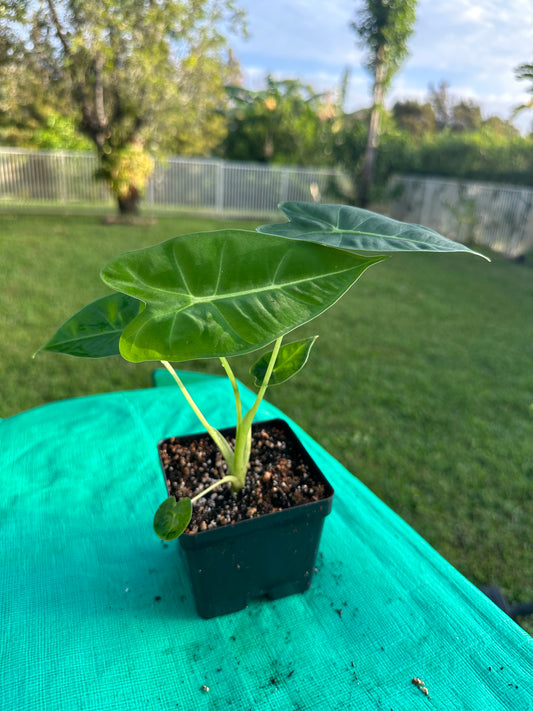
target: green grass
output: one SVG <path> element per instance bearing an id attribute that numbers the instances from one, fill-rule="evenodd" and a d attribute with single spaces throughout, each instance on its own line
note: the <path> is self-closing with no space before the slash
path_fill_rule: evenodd
<path id="1" fill-rule="evenodd" d="M 532 494 L 533 468 L 533 269 L 494 257 L 492 264 L 467 255 L 415 255 L 398 255 L 368 271 L 348 295 L 323 316 L 300 330 L 301 335 L 321 334 L 305 370 L 292 381 L 269 391 L 267 398 L 290 415 L 475 584 L 497 582 L 511 601 L 533 598 Z M 103 226 L 97 217 L 0 215 L 0 355 L 0 417 L 5 417 L 55 399 L 120 389 L 148 387 L 153 364 L 130 365 L 115 358 L 92 362 L 44 354 L 32 361 L 31 355 L 73 311 L 106 292 L 97 275 L 105 261 L 122 251 L 152 244 L 178 233 L 229 226 L 233 223 L 185 217 L 159 219 L 155 226 Z M 248 385 L 247 368 L 253 357 L 237 361 L 237 373 Z M 186 366 L 220 373 L 217 362 L 202 362 Z M 256 225 L 239 222 L 233 225 L 248 228 Z"/>

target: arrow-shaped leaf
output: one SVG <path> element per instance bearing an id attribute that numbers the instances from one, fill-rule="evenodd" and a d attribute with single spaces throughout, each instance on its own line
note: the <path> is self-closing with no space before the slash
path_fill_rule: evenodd
<path id="1" fill-rule="evenodd" d="M 177 500 L 173 497 L 169 497 L 160 505 L 155 514 L 153 524 L 156 533 L 163 541 L 170 541 L 180 536 L 186 529 L 192 517 L 192 503 L 191 499 L 187 497 Z"/>
<path id="2" fill-rule="evenodd" d="M 350 206 L 307 203 L 308 202 L 283 202 L 278 206 L 290 221 L 286 223 L 260 226 L 257 231 L 266 234 L 279 235 L 295 239 L 317 242 L 347 250 L 380 252 L 403 251 L 466 252 L 489 259 L 483 255 L 471 250 L 463 244 L 453 241 L 428 228 L 418 225 L 401 222 L 363 209 Z"/>
<path id="3" fill-rule="evenodd" d="M 120 354 L 119 347 L 120 337 L 126 325 L 132 321 L 145 306 L 140 301 L 122 293 L 115 293 L 99 299 L 87 305 L 66 321 L 46 344 L 38 350 L 57 352 L 79 357 L 96 358 Z"/>
<path id="4" fill-rule="evenodd" d="M 120 341 L 120 352 L 125 359 L 134 362 L 149 360 L 180 361 L 201 358 L 229 356 L 256 351 L 317 316 L 336 302 L 367 268 L 385 257 L 366 257 L 312 243 L 295 242 L 282 237 L 241 230 L 223 230 L 179 236 L 155 246 L 122 255 L 108 263 L 102 271 L 102 278 L 110 286 L 146 303 L 146 308 L 125 328 Z"/>
<path id="5" fill-rule="evenodd" d="M 309 357 L 310 351 L 318 336 L 314 336 L 309 338 L 285 344 L 281 346 L 269 381 L 269 385 L 275 385 L 283 383 L 292 377 L 304 367 Z M 259 388 L 262 384 L 273 352 L 265 353 L 251 368 L 250 372 L 255 378 L 255 385 Z"/>

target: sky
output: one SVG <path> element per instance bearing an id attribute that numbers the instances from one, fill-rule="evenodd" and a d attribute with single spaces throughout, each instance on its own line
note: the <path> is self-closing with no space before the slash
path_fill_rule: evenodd
<path id="1" fill-rule="evenodd" d="M 415 30 L 408 43 L 410 54 L 394 78 L 387 99 L 387 107 L 399 100 L 427 101 L 429 85 L 436 87 L 444 80 L 449 86 L 449 95 L 454 100 L 471 99 L 480 105 L 484 119 L 493 114 L 509 120 L 515 107 L 532 99 L 527 90 L 529 82 L 516 80 L 514 69 L 522 63 L 533 63 L 533 0 L 418 0 Z M 351 70 L 345 109 L 351 111 L 370 106 L 372 79 L 364 68 L 365 52 L 357 43 L 357 37 L 348 25 L 362 5 L 362 0 L 237 0 L 237 4 L 246 11 L 249 36 L 247 40 L 232 39 L 231 44 L 241 65 L 245 86 L 255 90 L 262 88 L 265 76 L 270 72 L 276 79 L 298 78 L 320 92 L 338 89 L 344 69 Z M 514 122 L 523 133 L 532 129 L 533 109 L 521 114 Z"/>

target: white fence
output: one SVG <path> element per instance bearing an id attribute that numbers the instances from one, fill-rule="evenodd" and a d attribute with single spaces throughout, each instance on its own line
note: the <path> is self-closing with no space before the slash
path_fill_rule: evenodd
<path id="1" fill-rule="evenodd" d="M 517 258 L 533 248 L 533 188 L 489 183 L 401 175 L 394 177 L 389 186 L 388 214 L 397 219 L 425 225 L 457 241 L 475 243 L 486 246 L 511 258 Z"/>
<path id="2" fill-rule="evenodd" d="M 175 158 L 156 163 L 143 204 L 145 210 L 185 209 L 213 211 L 219 214 L 242 216 L 268 215 L 277 211 L 277 203 L 286 200 L 327 201 L 331 185 L 343 183 L 345 178 L 341 172 L 335 170 L 273 166 L 208 159 Z M 525 187 L 407 175 L 399 175 L 391 181 L 388 192 L 387 213 L 398 219 L 426 225 L 458 241 L 479 243 L 513 258 L 518 257 L 533 248 L 533 189 Z M 114 202 L 106 185 L 94 178 L 98 165 L 93 153 L 58 151 L 34 151 L 0 148 L 0 206 L 62 205 L 71 208 L 93 205 L 114 208 Z"/>
<path id="3" fill-rule="evenodd" d="M 340 177 L 339 171 L 324 169 L 266 166 L 260 164 L 233 162 L 211 159 L 174 158 L 156 163 L 143 203 L 144 209 L 184 208 L 213 210 L 220 214 L 249 215 L 270 213 L 276 211 L 278 203 L 285 200 L 319 200 L 327 195 L 329 185 Z M 96 157 L 90 153 L 59 151 L 31 151 L 16 149 L 0 148 L 0 205 L 54 203 L 64 205 L 89 204 L 112 205 L 113 201 L 105 184 L 94 178 L 97 167 Z"/>

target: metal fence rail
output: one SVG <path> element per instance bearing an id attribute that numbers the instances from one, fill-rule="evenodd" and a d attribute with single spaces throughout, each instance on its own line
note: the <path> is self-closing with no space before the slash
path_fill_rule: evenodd
<path id="1" fill-rule="evenodd" d="M 213 159 L 194 159 L 174 157 L 164 161 L 157 161 L 147 189 L 143 204 L 146 209 L 167 208 L 186 208 L 212 210 L 220 214 L 249 215 L 276 212 L 278 202 L 285 200 L 319 200 L 327 196 L 331 184 L 339 178 L 340 172 L 335 170 L 279 166 L 264 166 L 259 164 L 232 162 Z M 31 151 L 18 149 L 0 148 L 0 205 L 18 203 L 96 204 L 113 205 L 113 200 L 105 184 L 95 179 L 97 160 L 93 153 L 61 151 Z"/>
<path id="2" fill-rule="evenodd" d="M 89 153 L 60 151 L 56 152 L 34 151 L 0 148 L 0 203 L 13 202 L 38 201 L 66 203 L 71 202 L 103 202 L 110 201 L 110 195 L 103 184 L 95 180 L 94 176 L 97 168 L 96 157 Z"/>
<path id="3" fill-rule="evenodd" d="M 452 180 L 419 176 L 398 175 L 389 184 L 388 212 L 395 218 L 428 226 L 457 241 L 471 242 L 486 246 L 511 258 L 517 258 L 533 248 L 533 188 L 481 182 Z"/>
<path id="4" fill-rule="evenodd" d="M 251 216 L 268 215 L 277 211 L 277 204 L 283 200 L 331 201 L 331 187 L 344 179 L 342 172 L 337 170 L 275 166 L 207 159 L 173 157 L 156 163 L 143 203 L 145 211 L 184 209 L 211 211 L 219 215 Z M 407 175 L 398 175 L 389 183 L 387 213 L 398 219 L 426 225 L 456 240 L 478 243 L 515 259 L 533 248 L 533 189 L 525 187 Z M 106 184 L 95 179 L 97 160 L 93 153 L 61 151 L 32 151 L 0 147 L 0 206 L 31 205 L 93 206 L 113 208 L 114 202 Z"/>

